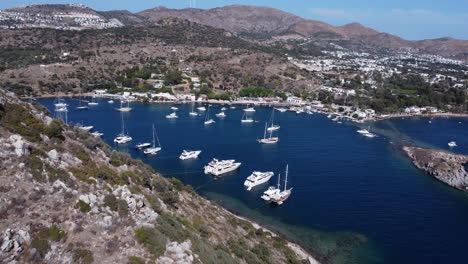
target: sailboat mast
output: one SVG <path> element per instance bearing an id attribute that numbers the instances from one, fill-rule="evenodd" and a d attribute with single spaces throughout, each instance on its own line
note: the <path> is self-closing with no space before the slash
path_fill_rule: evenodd
<path id="1" fill-rule="evenodd" d="M 121 116 L 122 128 L 122 135 L 126 134 L 125 133 L 125 131 L 124 122 L 123 115 L 121 112 Z"/>
<path id="2" fill-rule="evenodd" d="M 280 189 L 280 172 L 278 175 L 278 180 L 277 189 Z"/>
<path id="3" fill-rule="evenodd" d="M 152 128 L 153 132 L 152 130 L 153 134 L 153 149 L 155 146 L 155 131 L 154 124 L 153 122 Z"/>
<path id="4" fill-rule="evenodd" d="M 267 122 L 265 125 L 264 135 L 264 139 L 266 139 L 267 126 Z"/>
<path id="5" fill-rule="evenodd" d="M 284 191 L 286 191 L 287 185 L 288 170 L 288 164 L 286 167 L 286 173 L 285 182 Z"/>

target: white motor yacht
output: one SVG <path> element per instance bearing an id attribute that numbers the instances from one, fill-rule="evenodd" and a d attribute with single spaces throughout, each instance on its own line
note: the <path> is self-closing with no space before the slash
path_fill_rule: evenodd
<path id="1" fill-rule="evenodd" d="M 196 159 L 200 155 L 201 151 L 197 151 L 183 150 L 182 154 L 180 155 L 179 159 L 183 160 L 192 159 Z"/>
<path id="2" fill-rule="evenodd" d="M 174 112 L 168 115 L 166 115 L 166 118 L 169 119 L 174 119 L 178 118 L 177 114 Z"/>
<path id="3" fill-rule="evenodd" d="M 237 169 L 238 169 L 241 164 L 242 163 L 238 162 L 237 163 L 233 160 L 225 160 L 219 161 L 215 159 L 214 160 L 204 167 L 204 170 L 205 174 L 211 174 L 215 176 L 219 176 L 236 170 Z"/>
<path id="4" fill-rule="evenodd" d="M 176 107 L 171 107 L 171 109 L 175 111 L 179 109 Z"/>
<path id="5" fill-rule="evenodd" d="M 93 129 L 93 126 L 82 126 L 78 128 L 80 129 L 80 130 L 88 132 L 92 129 Z"/>
<path id="6" fill-rule="evenodd" d="M 135 145 L 135 148 L 138 149 L 143 149 L 151 146 L 151 143 L 146 142 L 144 143 L 139 143 Z"/>
<path id="7" fill-rule="evenodd" d="M 268 182 L 274 175 L 274 173 L 272 172 L 262 172 L 254 171 L 246 180 L 244 183 L 244 185 L 249 191 L 254 187 L 261 184 Z"/>
<path id="8" fill-rule="evenodd" d="M 278 179 L 277 186 L 271 186 L 265 191 L 261 197 L 262 199 L 266 201 L 270 201 L 272 197 L 281 192 L 280 189 L 280 179 L 281 177 L 279 173 L 278 175 Z"/>
<path id="9" fill-rule="evenodd" d="M 457 147 L 457 146 L 456 142 L 452 141 L 448 143 L 448 146 L 451 147 Z"/>
<path id="10" fill-rule="evenodd" d="M 104 134 L 100 132 L 96 131 L 92 133 L 91 134 L 95 137 L 102 137 Z"/>
<path id="11" fill-rule="evenodd" d="M 114 140 L 115 143 L 120 144 L 125 144 L 131 141 L 132 141 L 132 137 L 129 136 L 124 134 L 119 134 Z"/>

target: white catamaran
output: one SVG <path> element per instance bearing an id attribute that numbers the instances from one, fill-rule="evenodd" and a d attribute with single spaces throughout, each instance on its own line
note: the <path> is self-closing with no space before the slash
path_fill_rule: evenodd
<path id="1" fill-rule="evenodd" d="M 155 129 L 154 123 L 152 127 L 153 129 L 153 138 L 152 147 L 147 148 L 144 150 L 144 154 L 149 155 L 154 155 L 158 153 L 162 149 L 160 144 L 159 139 L 156 134 Z M 156 147 L 156 140 L 157 138 L 158 146 L 159 147 Z"/>
<path id="2" fill-rule="evenodd" d="M 292 188 L 288 189 L 287 188 L 288 170 L 288 164 L 286 167 L 286 173 L 284 185 L 284 190 L 278 193 L 273 194 L 270 198 L 272 199 L 270 200 L 280 205 L 284 202 L 284 201 L 288 199 L 292 192 Z"/>
<path id="3" fill-rule="evenodd" d="M 279 139 L 278 137 L 272 137 L 272 131 L 269 131 L 269 135 L 270 134 L 268 138 L 266 137 L 267 131 L 267 124 L 266 122 L 265 127 L 264 135 L 263 139 L 260 139 L 256 140 L 260 143 L 265 144 L 273 144 L 278 143 Z"/>

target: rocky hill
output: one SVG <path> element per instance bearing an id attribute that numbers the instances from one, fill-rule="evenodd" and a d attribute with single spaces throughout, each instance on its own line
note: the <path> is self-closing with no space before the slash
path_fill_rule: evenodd
<path id="1" fill-rule="evenodd" d="M 414 165 L 418 168 L 425 171 L 439 180 L 455 188 L 466 191 L 468 190 L 468 156 L 451 153 L 446 151 L 411 147 L 404 147 L 404 150 L 413 161 Z"/>
<path id="2" fill-rule="evenodd" d="M 457 56 L 463 58 L 468 58 L 468 41 L 448 38 L 423 40 L 424 41 L 411 41 L 405 40 L 397 36 L 386 33 L 382 33 L 357 23 L 353 23 L 338 27 L 319 21 L 304 19 L 289 13 L 269 7 L 262 7 L 238 5 L 232 5 L 219 8 L 205 10 L 201 9 L 182 9 L 178 10 L 159 7 L 140 12 L 139 15 L 145 16 L 151 21 L 156 21 L 162 17 L 173 16 L 190 20 L 199 23 L 225 29 L 246 36 L 259 36 L 263 37 L 268 36 L 288 36 L 292 38 L 301 37 L 307 39 L 344 39 L 351 40 L 393 49 L 409 48 L 418 51 L 446 56 Z"/>
<path id="3" fill-rule="evenodd" d="M 125 154 L 113 151 L 108 145 L 76 127 L 71 127 L 49 117 L 43 108 L 19 101 L 13 94 L 0 90 L 0 211 L 0 263 L 214 263 L 308 263 L 314 260 L 298 247 L 294 246 L 272 232 L 239 218 L 213 203 L 198 196 L 190 186 L 185 186 L 178 180 L 165 178 L 140 161 L 134 160 Z"/>

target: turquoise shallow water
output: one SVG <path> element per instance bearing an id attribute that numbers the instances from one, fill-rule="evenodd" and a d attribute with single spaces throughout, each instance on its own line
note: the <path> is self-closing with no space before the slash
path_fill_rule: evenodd
<path id="1" fill-rule="evenodd" d="M 216 123 L 209 126 L 203 126 L 204 116 L 192 117 L 188 115 L 191 105 L 178 105 L 179 120 L 168 120 L 164 117 L 171 112 L 170 105 L 133 103 L 134 111 L 123 115 L 134 141 L 127 147 L 116 147 L 148 163 L 168 177 L 177 177 L 185 183 L 193 185 L 200 194 L 217 201 L 231 210 L 261 223 L 284 234 L 320 256 L 329 263 L 463 263 L 468 246 L 464 238 L 468 236 L 468 199 L 467 195 L 444 185 L 416 169 L 400 150 L 400 144 L 413 144 L 446 149 L 449 141 L 455 141 L 460 145 L 453 151 L 468 154 L 468 119 L 432 119 L 420 118 L 391 120 L 369 124 L 372 130 L 381 134 L 378 138 L 368 139 L 356 133 L 356 126 L 349 124 L 334 124 L 323 115 L 298 115 L 294 112 L 276 113 L 277 121 L 281 128 L 278 133 L 281 141 L 276 145 L 260 145 L 255 140 L 263 135 L 264 123 L 270 116 L 271 109 L 260 107 L 253 116 L 262 122 L 251 124 L 240 124 L 242 111 L 228 109 L 224 121 L 213 116 L 222 106 L 213 106 L 211 113 Z M 249 193 L 241 184 L 253 170 L 283 172 L 287 163 L 290 169 L 290 184 L 293 188 L 293 195 L 281 206 L 266 205 L 259 197 L 267 185 L 260 186 Z M 100 100 L 100 105 L 85 111 L 73 111 L 78 101 L 68 100 L 72 107 L 68 115 L 68 121 L 95 126 L 95 130 L 105 133 L 103 139 L 111 145 L 114 137 L 121 130 L 120 113 L 114 110 L 118 102 L 111 106 L 104 100 Z M 236 159 L 243 163 L 239 170 L 217 181 L 202 173 L 202 168 L 214 157 L 222 159 Z M 151 123 L 156 124 L 163 151 L 155 157 L 147 157 L 130 147 L 141 141 L 151 141 Z M 194 161 L 180 161 L 178 157 L 183 149 L 199 149 L 203 151 L 199 159 Z M 38 101 L 52 110 L 53 99 L 43 99 Z"/>

